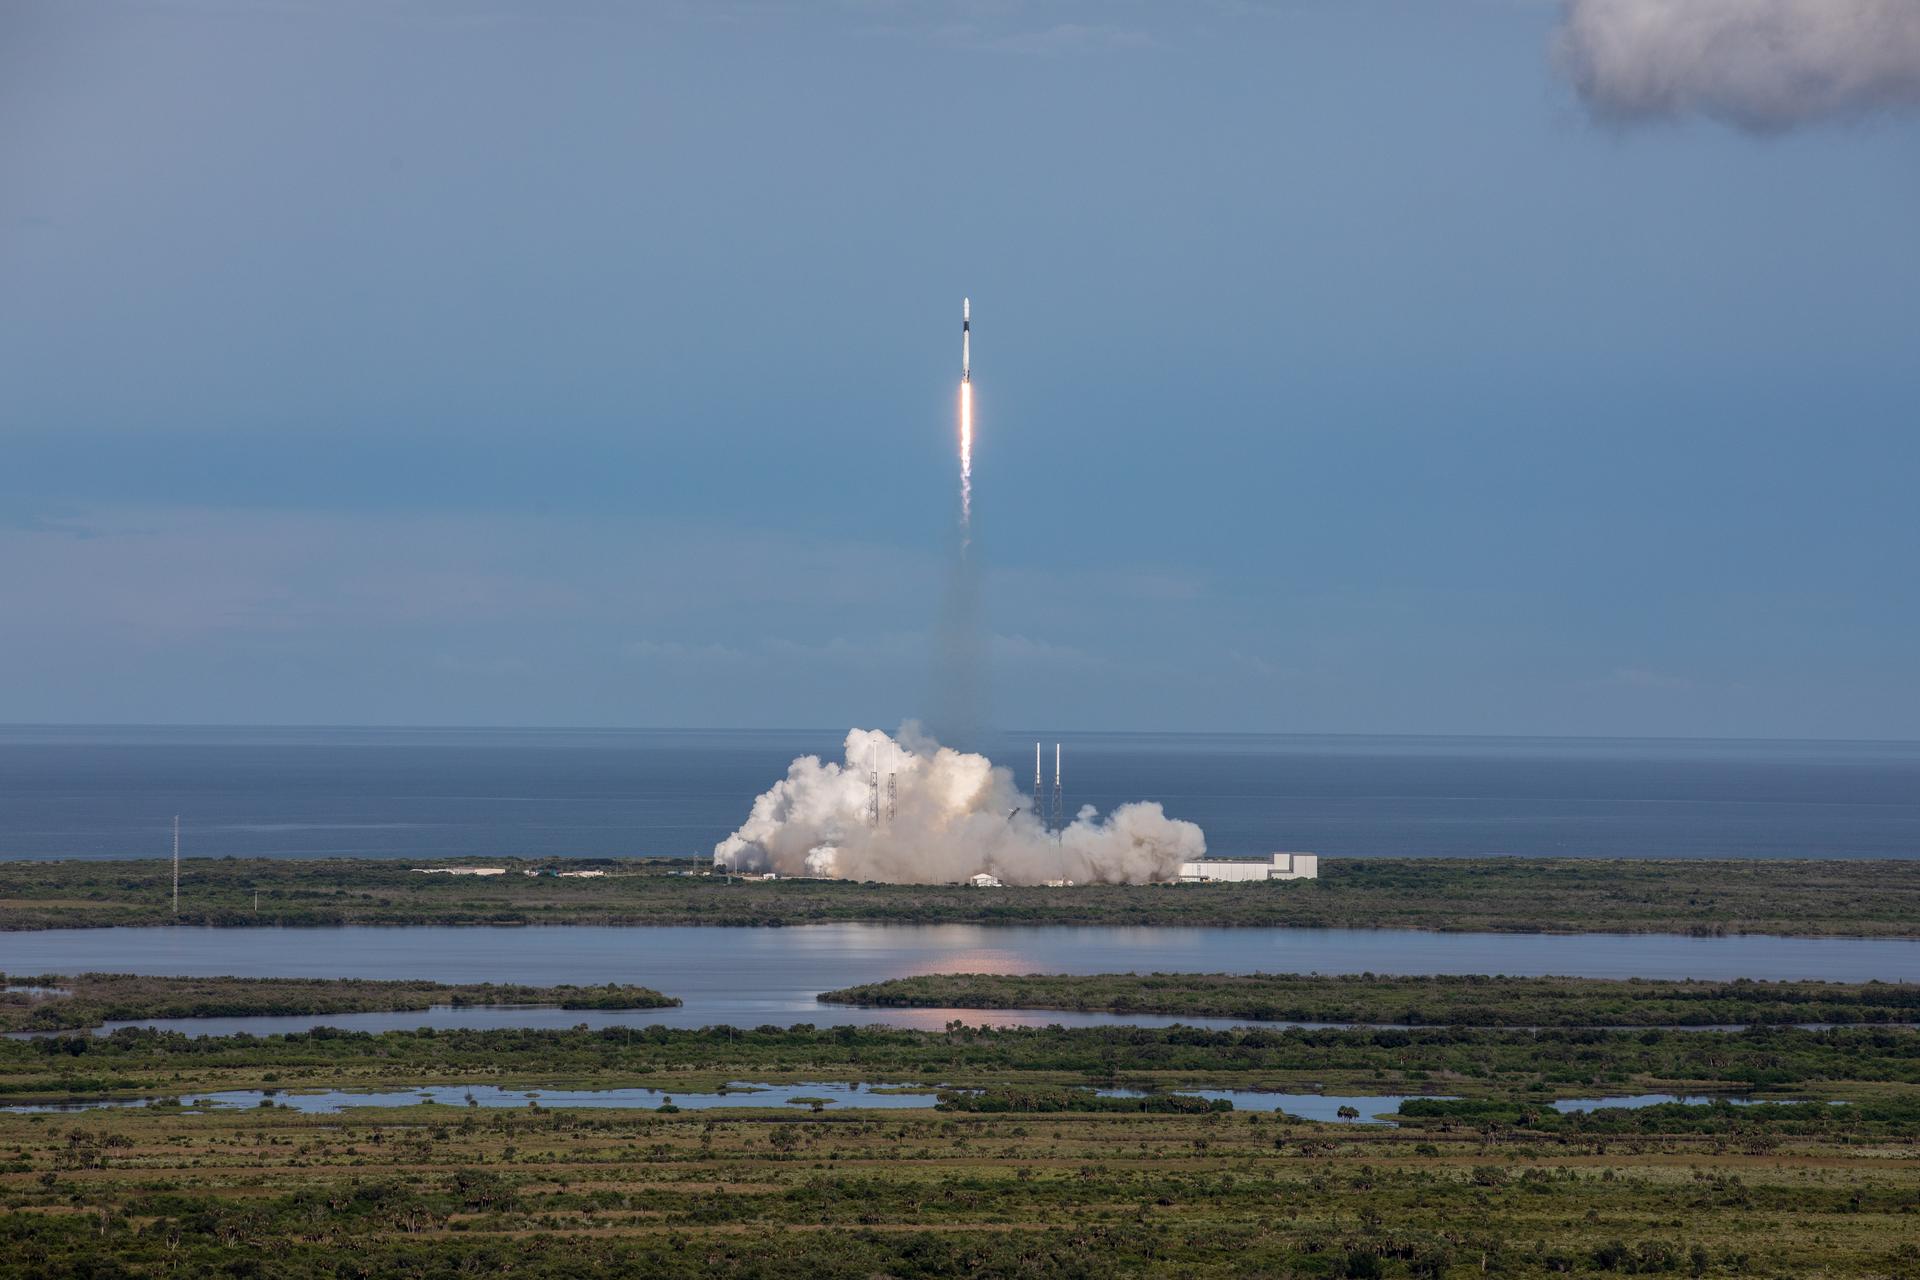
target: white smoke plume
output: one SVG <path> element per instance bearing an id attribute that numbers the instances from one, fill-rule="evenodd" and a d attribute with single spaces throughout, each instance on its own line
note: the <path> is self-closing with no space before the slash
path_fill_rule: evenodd
<path id="1" fill-rule="evenodd" d="M 1567 0 L 1556 52 L 1561 66 L 1590 110 L 1601 119 L 1626 122 L 1704 115 L 1755 133 L 1781 132 L 1804 124 L 1920 107 L 1920 0 Z"/>
<path id="2" fill-rule="evenodd" d="M 1159 803 L 1128 803 L 1102 820 L 1089 805 L 1059 834 L 1047 832 L 1008 769 L 995 767 L 985 756 L 944 748 L 908 724 L 896 738 L 877 730 L 852 729 L 845 741 L 845 764 L 806 755 L 791 762 L 787 776 L 757 798 L 746 823 L 715 847 L 714 865 L 721 869 L 900 883 L 954 883 L 983 872 L 1015 886 L 1065 879 L 1080 883 L 1142 883 L 1174 879 L 1180 863 L 1205 855 L 1205 838 L 1197 824 L 1168 818 Z M 895 778 L 898 804 L 892 822 L 868 823 L 869 772 L 876 757 L 884 818 L 887 778 Z"/>

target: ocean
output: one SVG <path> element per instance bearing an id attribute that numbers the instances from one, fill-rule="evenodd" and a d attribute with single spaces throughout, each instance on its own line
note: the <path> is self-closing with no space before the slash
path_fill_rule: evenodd
<path id="1" fill-rule="evenodd" d="M 844 731 L 789 731 L 75 727 L 0 727 L 0 859 L 161 857 L 169 851 L 171 815 L 180 813 L 187 856 L 363 857 L 707 855 L 797 754 L 837 757 Z M 1805 858 L 1920 857 L 1920 743 L 1049 733 L 1000 734 L 986 746 L 1024 782 L 1035 738 L 1064 743 L 1067 809 L 1149 799 L 1202 826 L 1216 855 L 1308 850 L 1329 857 L 1494 855 Z"/>

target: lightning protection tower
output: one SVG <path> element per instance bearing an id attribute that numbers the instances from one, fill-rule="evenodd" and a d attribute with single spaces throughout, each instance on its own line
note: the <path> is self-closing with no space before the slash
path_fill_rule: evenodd
<path id="1" fill-rule="evenodd" d="M 173 821 L 172 867 L 172 914 L 177 917 L 179 909 L 179 886 L 180 840 L 179 816 L 175 814 Z"/>
<path id="2" fill-rule="evenodd" d="M 1063 830 L 1065 826 L 1063 800 L 1061 762 L 1062 758 L 1061 745 L 1056 742 L 1056 764 L 1052 795 L 1051 814 L 1052 824 L 1056 830 Z"/>
<path id="3" fill-rule="evenodd" d="M 887 825 L 891 826 L 895 819 L 897 808 L 897 773 L 889 772 L 887 781 L 885 818 Z"/>
<path id="4" fill-rule="evenodd" d="M 867 824 L 871 827 L 878 827 L 880 819 L 880 796 L 879 777 L 877 765 L 877 746 L 870 754 L 870 768 L 868 774 L 868 795 L 866 811 Z"/>
<path id="5" fill-rule="evenodd" d="M 1035 742 L 1035 765 L 1032 812 L 1040 821 L 1044 829 L 1047 824 L 1047 818 L 1042 769 L 1042 743 Z"/>

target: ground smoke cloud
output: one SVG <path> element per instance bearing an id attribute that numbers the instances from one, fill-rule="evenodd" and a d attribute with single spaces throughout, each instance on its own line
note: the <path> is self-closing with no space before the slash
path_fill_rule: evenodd
<path id="1" fill-rule="evenodd" d="M 1049 833 L 1030 811 L 1031 799 L 1018 790 L 1008 769 L 994 767 L 986 757 L 940 746 L 910 725 L 895 738 L 876 730 L 850 730 L 846 740 L 844 765 L 806 756 L 792 761 L 787 777 L 757 798 L 746 824 L 714 848 L 716 868 L 899 883 L 953 883 L 985 871 L 1009 884 L 1032 885 L 1065 878 L 1078 883 L 1140 883 L 1174 879 L 1180 863 L 1205 854 L 1204 836 L 1197 824 L 1168 818 L 1159 803 L 1129 803 L 1101 820 L 1089 805 L 1062 833 Z M 892 822 L 874 826 L 867 821 L 870 762 L 877 756 L 884 811 L 888 775 L 896 779 L 897 805 Z"/>
<path id="2" fill-rule="evenodd" d="M 1920 0 L 1568 0 L 1556 50 L 1562 66 L 1591 111 L 1603 119 L 1634 121 L 1702 114 L 1754 132 L 1777 132 L 1815 121 L 1859 116 L 1882 110 L 1920 108 Z"/>

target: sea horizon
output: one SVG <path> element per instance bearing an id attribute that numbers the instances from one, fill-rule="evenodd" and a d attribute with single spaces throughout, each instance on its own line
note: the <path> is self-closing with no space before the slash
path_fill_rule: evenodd
<path id="1" fill-rule="evenodd" d="M 707 857 L 799 756 L 839 759 L 847 730 L 231 725 L 0 725 L 0 859 L 133 858 L 169 853 L 172 815 L 180 814 L 186 856 L 348 857 Z M 1204 829 L 1210 854 L 1235 857 L 1288 849 L 1338 857 L 1920 858 L 1920 743 L 1892 741 L 1126 731 L 999 730 L 974 743 L 1026 788 L 1033 742 L 1063 743 L 1065 813 L 1149 800 Z"/>

